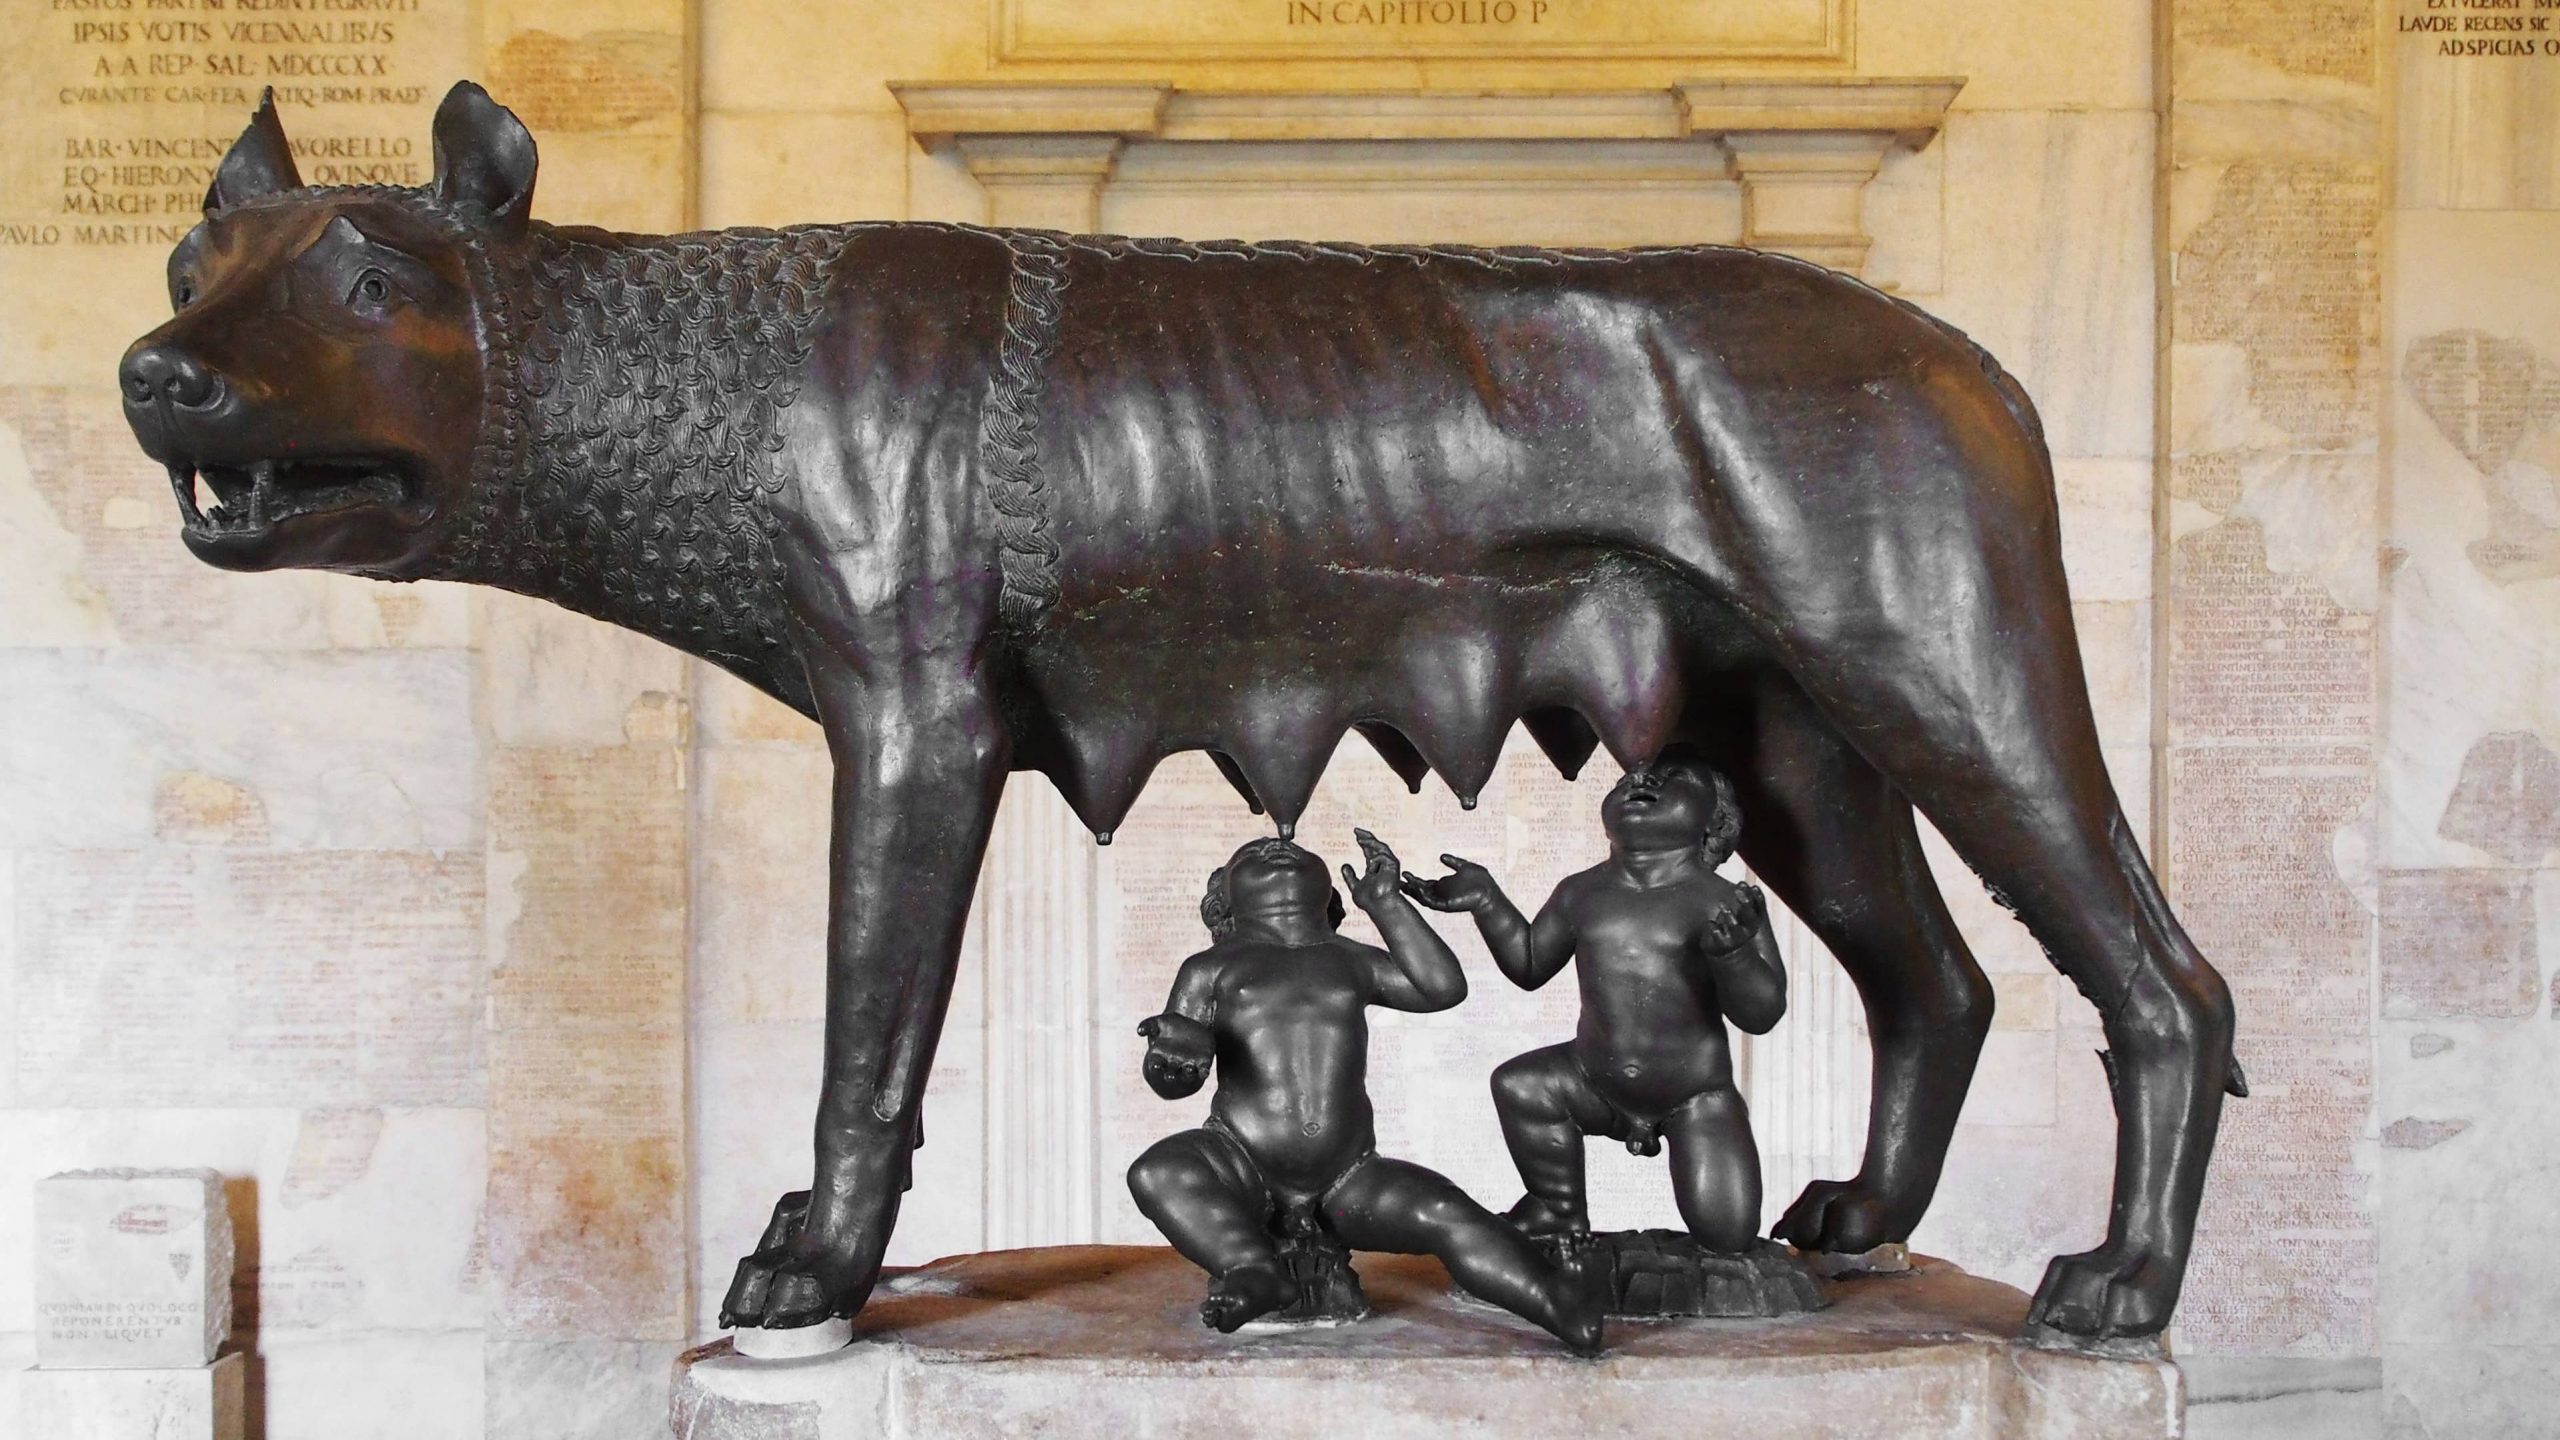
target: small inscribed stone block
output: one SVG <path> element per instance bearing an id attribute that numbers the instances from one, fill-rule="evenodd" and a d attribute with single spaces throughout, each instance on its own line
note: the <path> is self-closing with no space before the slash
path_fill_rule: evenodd
<path id="1" fill-rule="evenodd" d="M 36 1357 L 39 1368 L 187 1368 L 212 1362 L 229 1334 L 234 1240 L 219 1173 L 212 1171 L 92 1170 L 57 1174 L 37 1182 L 35 1208 Z"/>

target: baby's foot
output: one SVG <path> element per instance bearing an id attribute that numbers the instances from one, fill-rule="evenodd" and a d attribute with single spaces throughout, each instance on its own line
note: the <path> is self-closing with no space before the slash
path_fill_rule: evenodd
<path id="1" fill-rule="evenodd" d="M 1582 1206 L 1549 1200 L 1532 1194 L 1525 1195 L 1509 1209 L 1505 1217 L 1516 1227 L 1531 1237 L 1587 1235 L 1590 1230 L 1587 1215 Z"/>
<path id="2" fill-rule="evenodd" d="M 1594 1357 L 1603 1349 L 1603 1324 L 1612 1302 L 1611 1266 L 1587 1247 L 1571 1247 L 1560 1265 L 1554 1283 L 1555 1323 L 1549 1327 L 1574 1353 Z"/>
<path id="3" fill-rule="evenodd" d="M 1212 1279 L 1208 1294 L 1199 1307 L 1204 1323 L 1220 1332 L 1231 1334 L 1249 1321 L 1289 1306 L 1300 1298 L 1299 1287 L 1273 1264 L 1239 1265 Z"/>

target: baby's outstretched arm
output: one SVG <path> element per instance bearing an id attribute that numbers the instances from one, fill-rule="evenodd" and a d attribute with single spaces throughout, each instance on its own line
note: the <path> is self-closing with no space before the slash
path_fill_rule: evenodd
<path id="1" fill-rule="evenodd" d="M 1180 1099 L 1197 1092 L 1205 1082 L 1215 1057 L 1214 1011 L 1216 979 L 1221 963 L 1214 949 L 1189 958 L 1180 969 L 1163 1013 L 1140 1022 L 1138 1032 L 1149 1040 L 1142 1073 L 1151 1088 L 1164 1099 Z"/>
<path id="2" fill-rule="evenodd" d="M 1355 830 L 1366 861 L 1366 872 L 1356 876 L 1346 864 L 1342 876 L 1357 903 L 1376 925 L 1387 946 L 1387 954 L 1371 967 L 1376 1002 L 1401 1011 L 1428 1012 L 1449 1009 L 1466 999 L 1467 985 L 1462 967 L 1443 940 L 1400 893 L 1400 867 L 1392 850 L 1366 830 Z"/>
<path id="3" fill-rule="evenodd" d="M 1470 913 L 1504 976 L 1523 989 L 1537 990 L 1555 976 L 1572 956 L 1575 938 L 1565 903 L 1571 881 L 1557 890 L 1533 921 L 1526 919 L 1483 867 L 1457 856 L 1444 854 L 1441 858 L 1452 873 L 1437 880 L 1426 880 L 1408 873 L 1401 877 L 1402 891 L 1424 906 L 1441 911 Z"/>
<path id="4" fill-rule="evenodd" d="M 1762 891 L 1747 883 L 1736 886 L 1732 903 L 1708 919 L 1705 948 L 1718 1005 L 1734 1024 L 1751 1034 L 1765 1034 L 1782 1018 L 1786 1005 L 1787 978 Z"/>

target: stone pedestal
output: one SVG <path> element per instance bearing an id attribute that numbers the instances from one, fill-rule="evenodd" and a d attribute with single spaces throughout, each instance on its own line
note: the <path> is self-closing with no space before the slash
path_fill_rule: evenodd
<path id="1" fill-rule="evenodd" d="M 678 1358 L 670 1410 L 676 1440 L 836 1440 L 841 1437 L 1228 1435 L 1325 1440 L 1359 1436 L 1696 1436 L 1703 1430 L 1760 1437 L 1946 1437 L 1950 1440 L 2164 1440 L 2181 1432 L 2182 1383 L 2175 1365 L 2040 1351 L 2018 1339 L 2027 1299 L 2017 1291 L 1918 1256 L 1910 1273 L 1830 1283 L 1830 1308 L 1780 1320 L 1614 1323 L 1604 1359 L 1579 1361 L 1525 1321 L 1453 1300 L 1443 1271 L 1431 1260 L 1365 1255 L 1357 1263 L 1375 1316 L 1350 1327 L 1222 1337 L 1197 1321 L 1204 1277 L 1166 1249 L 1068 1246 L 950 1258 L 887 1281 L 855 1323 L 855 1343 L 830 1355 L 778 1362 L 740 1358 L 725 1339 Z"/>
<path id="2" fill-rule="evenodd" d="M 49 1440 L 240 1440 L 245 1434 L 245 1360 L 234 1352 L 212 1363 L 182 1368 L 76 1369 L 30 1369 L 20 1377 L 19 1429 L 12 1433 Z"/>
<path id="3" fill-rule="evenodd" d="M 239 1354 L 220 1355 L 230 1329 L 234 1238 L 219 1173 L 212 1171 L 93 1170 L 51 1175 L 35 1185 L 36 1367 L 20 1377 L 16 1434 L 55 1440 L 238 1440 L 245 1434 L 245 1362 Z"/>

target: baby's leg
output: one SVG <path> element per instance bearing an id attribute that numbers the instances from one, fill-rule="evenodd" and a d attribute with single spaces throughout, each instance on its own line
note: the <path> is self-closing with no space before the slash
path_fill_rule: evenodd
<path id="1" fill-rule="evenodd" d="M 1588 1231 L 1583 1139 L 1586 1134 L 1615 1135 L 1622 1126 L 1617 1112 L 1596 1092 L 1565 1044 L 1528 1052 L 1499 1065 L 1491 1077 L 1494 1100 L 1507 1147 L 1528 1191 L 1511 1218 L 1533 1234 Z"/>
<path id="2" fill-rule="evenodd" d="M 1212 1276 L 1210 1291 L 1201 1308 L 1204 1322 L 1228 1334 L 1255 1317 L 1286 1307 L 1298 1298 L 1298 1289 L 1282 1268 L 1266 1222 L 1273 1206 L 1268 1189 L 1243 1147 L 1230 1138 L 1205 1129 L 1182 1132 L 1155 1143 L 1132 1165 L 1127 1178 L 1139 1208 L 1183 1256 Z"/>
<path id="3" fill-rule="evenodd" d="M 1353 1249 L 1436 1256 L 1463 1290 L 1529 1319 L 1579 1351 L 1596 1352 L 1607 1296 L 1578 1269 L 1558 1269 L 1516 1229 L 1490 1213 L 1446 1178 L 1419 1165 L 1373 1157 L 1356 1168 L 1323 1197 L 1325 1213 L 1338 1236 Z"/>
<path id="4" fill-rule="evenodd" d="M 1690 1233 L 1707 1248 L 1722 1253 L 1741 1253 L 1756 1244 L 1762 1194 L 1759 1162 L 1744 1100 L 1732 1086 L 1721 1086 L 1693 1097 L 1672 1112 L 1663 1123 L 1677 1205 Z"/>

